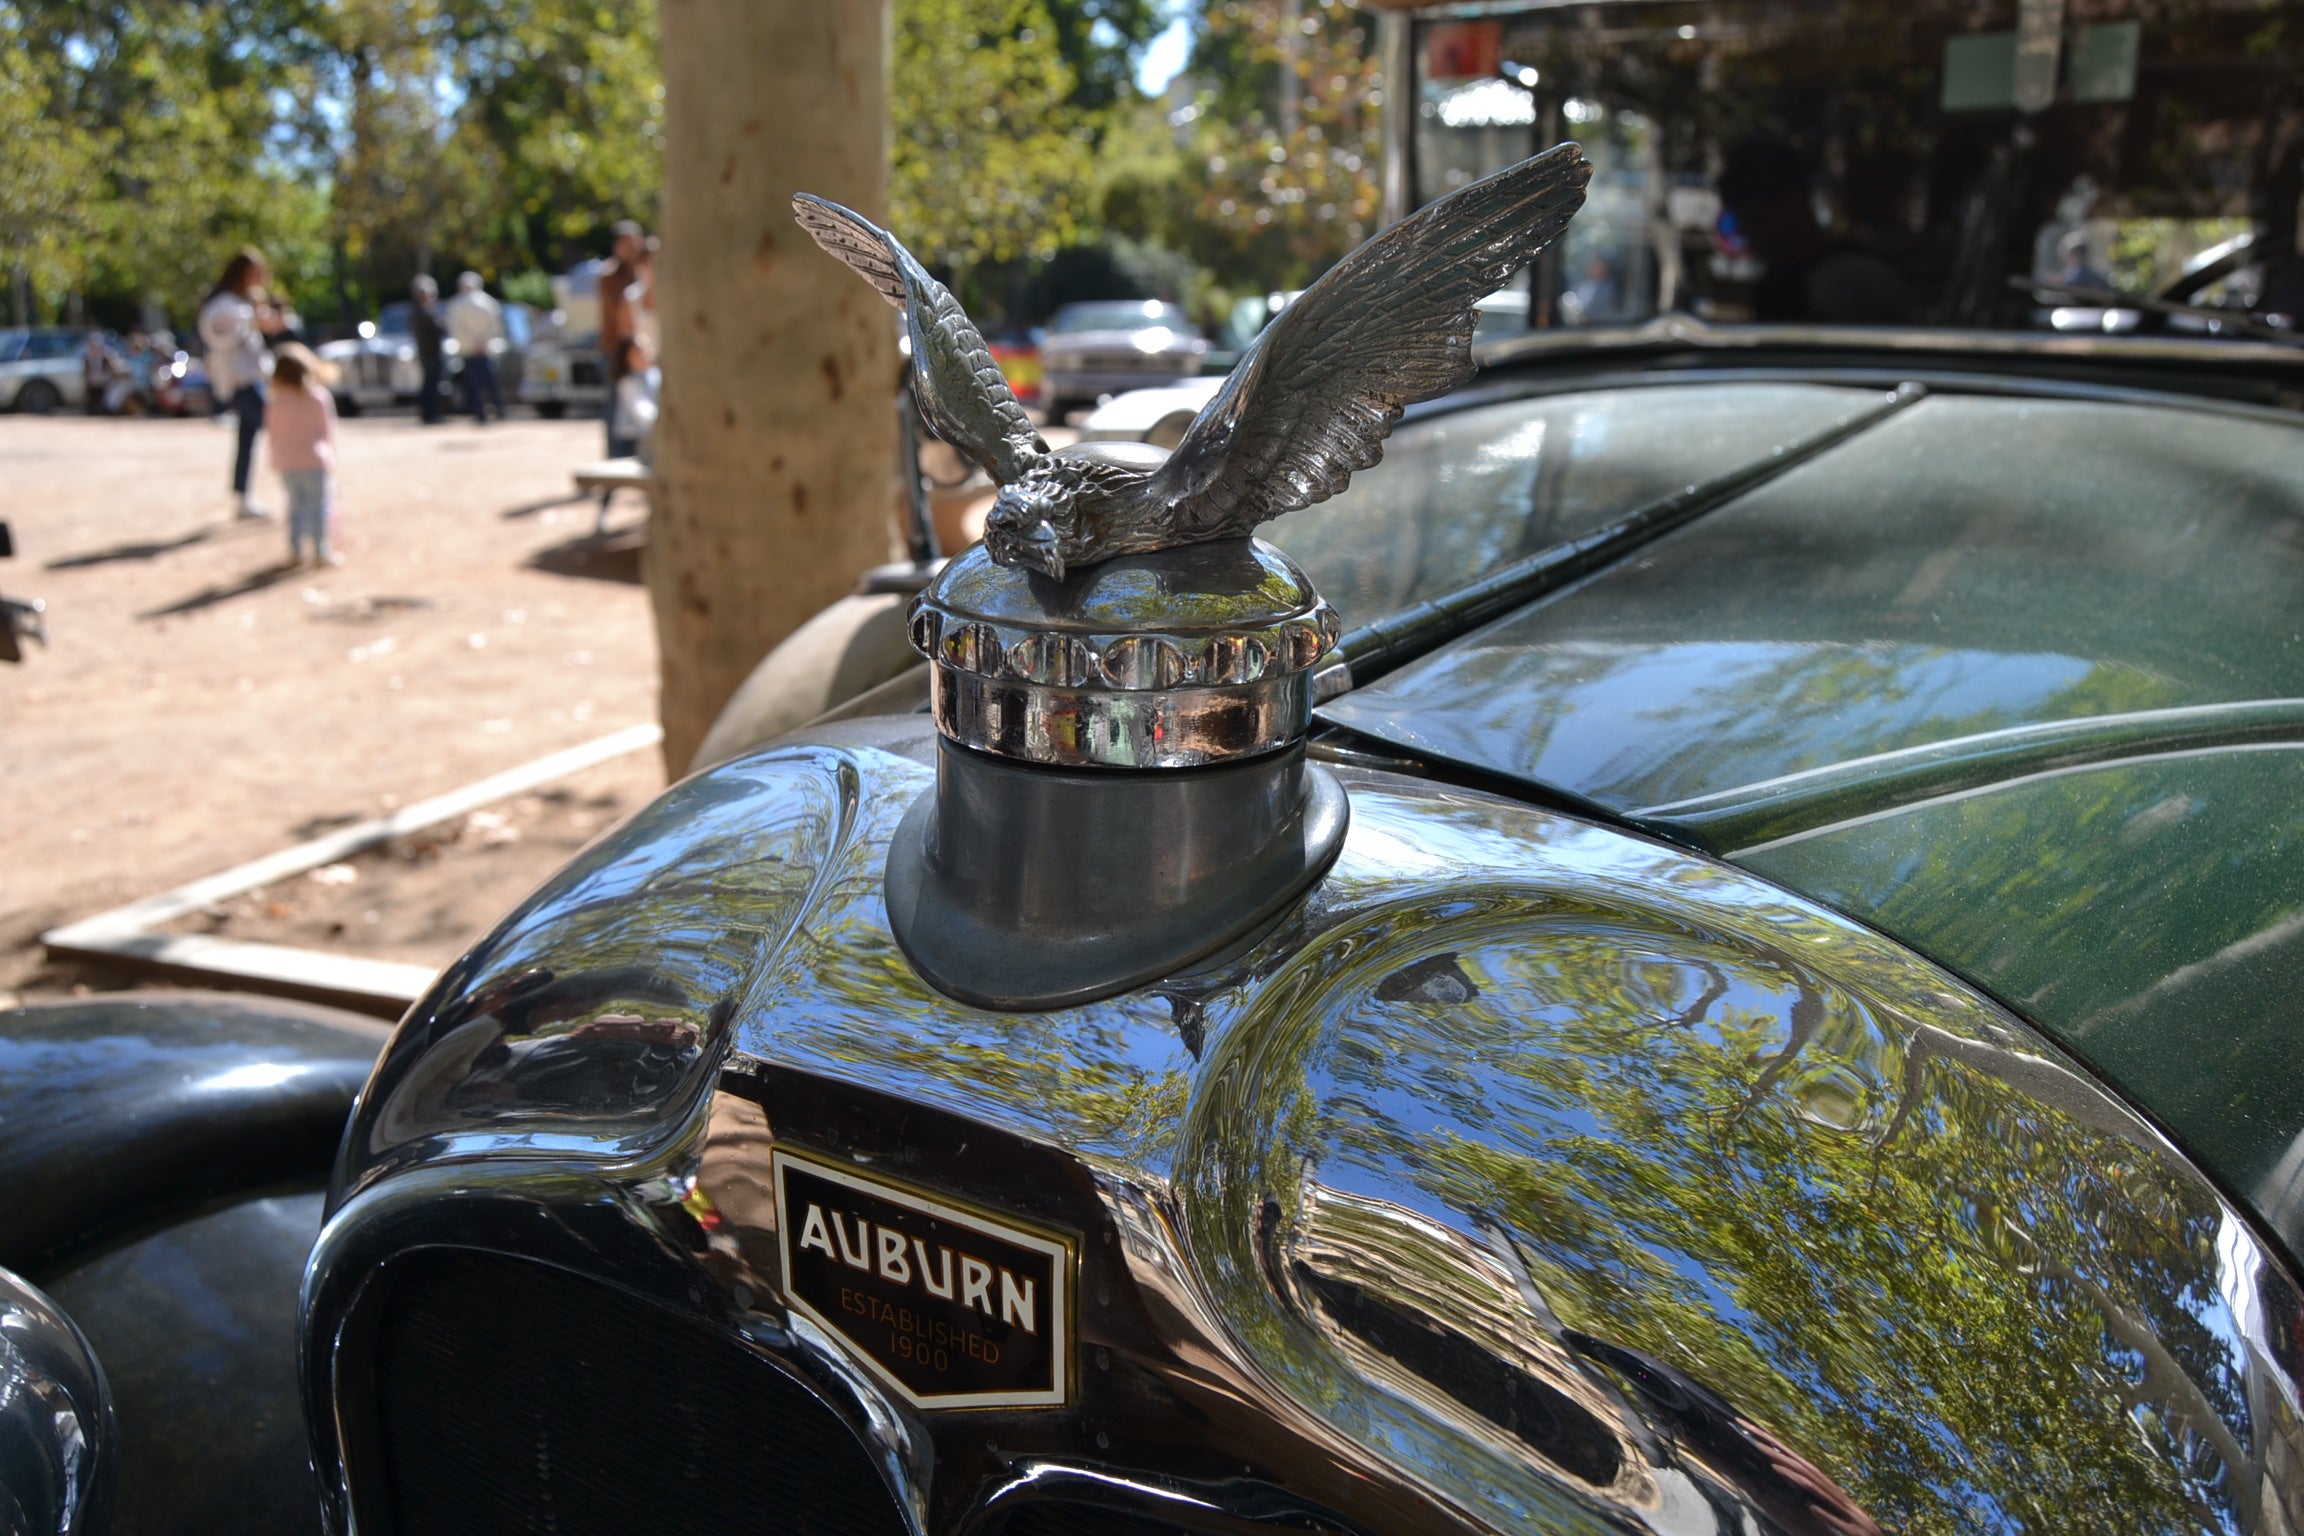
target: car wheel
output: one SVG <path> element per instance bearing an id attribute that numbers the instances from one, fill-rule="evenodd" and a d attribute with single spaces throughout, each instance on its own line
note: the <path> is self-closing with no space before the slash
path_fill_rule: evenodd
<path id="1" fill-rule="evenodd" d="M 336 398 L 336 404 L 339 415 L 346 418 L 358 417 L 364 409 L 357 395 L 348 390 Z"/>
<path id="2" fill-rule="evenodd" d="M 548 420 L 560 420 L 566 415 L 567 407 L 565 401 L 543 401 L 536 404 L 535 408 L 539 416 Z"/>
<path id="3" fill-rule="evenodd" d="M 1073 404 L 1068 398 L 1057 396 L 1046 396 L 1042 407 L 1046 425 L 1061 426 L 1065 424 L 1066 417 Z"/>
<path id="4" fill-rule="evenodd" d="M 35 379 L 25 384 L 16 397 L 15 408 L 22 413 L 40 415 L 52 414 L 62 405 L 61 397 L 54 385 L 44 380 Z"/>

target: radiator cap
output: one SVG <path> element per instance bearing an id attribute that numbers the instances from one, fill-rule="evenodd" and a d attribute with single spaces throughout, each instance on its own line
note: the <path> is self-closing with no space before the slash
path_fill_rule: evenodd
<path id="1" fill-rule="evenodd" d="M 1118 558 L 1057 578 L 995 563 L 981 546 L 956 557 L 914 603 L 910 636 L 931 662 L 933 711 L 939 735 L 937 783 L 908 813 L 890 849 L 885 886 L 891 928 L 917 970 L 941 991 L 981 1006 L 1023 1010 L 1086 1002 L 1161 978 L 1237 942 L 1297 897 L 1333 861 L 1348 822 L 1348 800 L 1331 774 L 1305 758 L 1313 666 L 1334 646 L 1341 626 L 1303 571 L 1273 546 L 1235 537 Z"/>
<path id="2" fill-rule="evenodd" d="M 1262 540 L 1234 538 L 1113 559 L 1060 580 L 993 561 L 981 544 L 953 560 L 916 600 L 911 617 L 912 644 L 932 661 L 935 720 L 945 740 L 999 757 L 1051 766 L 1154 769 L 1206 766 L 1261 755 L 1301 739 L 1309 722 L 1311 669 L 1341 633 L 1337 616 L 1290 558 Z"/>

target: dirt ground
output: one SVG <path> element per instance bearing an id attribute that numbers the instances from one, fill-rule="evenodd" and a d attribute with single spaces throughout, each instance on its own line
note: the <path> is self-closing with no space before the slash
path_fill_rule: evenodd
<path id="1" fill-rule="evenodd" d="M 405 415 L 344 422 L 338 488 L 340 569 L 290 569 L 281 524 L 234 524 L 227 489 L 233 438 L 211 422 L 0 417 L 0 468 L 18 557 L 0 564 L 0 592 L 47 600 L 51 645 L 0 671 L 0 999 L 135 980 L 42 961 L 38 933 L 656 716 L 653 626 L 638 571 L 640 497 L 620 496 L 607 539 L 593 538 L 593 502 L 573 497 L 568 468 L 601 454 L 597 422 L 418 425 Z M 653 795 L 665 781 L 657 753 L 643 750 L 356 859 L 320 878 L 300 877 L 185 920 L 178 927 L 426 963 L 446 962 L 585 840 Z M 280 507 L 276 477 L 262 473 L 265 499 Z"/>

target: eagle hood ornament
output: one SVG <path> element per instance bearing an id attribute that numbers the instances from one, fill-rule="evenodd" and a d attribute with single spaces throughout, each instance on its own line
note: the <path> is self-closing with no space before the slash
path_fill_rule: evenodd
<path id="1" fill-rule="evenodd" d="M 1089 443 L 1051 452 L 1009 390 L 981 335 L 953 296 L 891 234 L 846 208 L 803 193 L 793 199 L 794 215 L 820 245 L 850 266 L 907 317 L 914 395 L 935 433 L 985 469 L 998 486 L 984 545 L 994 562 L 1052 577 L 1115 558 L 1246 535 L 1263 522 L 1337 494 L 1355 473 L 1380 461 L 1385 440 L 1407 405 L 1443 394 L 1472 378 L 1476 304 L 1555 240 L 1583 202 L 1591 168 L 1578 144 L 1565 143 L 1439 199 L 1361 244 L 1282 311 L 1252 344 L 1171 453 L 1138 444 Z"/>

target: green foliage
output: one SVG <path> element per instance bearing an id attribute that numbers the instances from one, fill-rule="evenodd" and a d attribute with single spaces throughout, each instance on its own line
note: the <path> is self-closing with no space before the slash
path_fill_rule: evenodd
<path id="1" fill-rule="evenodd" d="M 328 36 L 332 95 L 346 106 L 345 128 L 326 143 L 335 171 L 330 225 L 339 250 L 366 287 L 393 292 L 445 251 L 486 274 L 559 265 L 619 216 L 653 220 L 661 177 L 662 89 L 653 7 L 602 7 L 585 0 L 336 0 Z"/>
<path id="2" fill-rule="evenodd" d="M 1375 230 L 1379 216 L 1382 85 L 1370 23 L 1356 10 L 1319 0 L 1226 0 L 1201 14 L 1187 84 L 1189 99 L 1137 104 L 1118 114 L 1100 155 L 1095 207 L 1105 228 L 1133 240 L 1182 254 L 1200 274 L 1187 301 L 1205 313 L 1220 312 L 1234 296 L 1304 286 Z"/>
<path id="3" fill-rule="evenodd" d="M 102 156 L 102 141 L 56 109 L 53 82 L 42 78 L 15 37 L 0 38 L 0 136 L 11 148 L 0 160 L 0 261 L 42 294 L 78 287 L 87 275 L 87 250 L 92 242 L 91 209 L 80 195 Z M 14 20 L 14 12 L 0 11 L 0 18 Z M 17 314 L 19 323 L 33 317 Z"/>
<path id="4" fill-rule="evenodd" d="M 458 129 L 489 179 L 469 237 L 496 262 L 508 263 L 520 254 L 547 263 L 623 216 L 653 224 L 660 199 L 664 88 L 653 5 L 605 7 L 594 0 L 447 0 L 458 78 L 468 92 Z"/>
<path id="5" fill-rule="evenodd" d="M 489 273 L 555 266 L 620 216 L 652 217 L 660 178 L 662 91 L 653 7 L 547 0 L 0 0 L 0 127 L 12 148 L 0 167 L 0 261 L 34 287 L 47 314 L 67 292 L 156 300 L 183 321 L 236 247 L 254 243 L 271 257 L 275 287 L 311 315 L 370 306 L 446 256 Z"/>
<path id="6" fill-rule="evenodd" d="M 1231 0 L 1209 8 L 1194 68 L 1199 78 L 1206 58 L 1227 65 L 1216 85 L 1196 100 L 1190 153 L 1199 161 L 1188 220 L 1208 264 L 1266 288 L 1301 287 L 1375 231 L 1380 212 L 1382 82 L 1369 18 L 1335 0 Z M 1243 86 L 1256 88 L 1255 99 L 1242 99 Z"/>
<path id="7" fill-rule="evenodd" d="M 1088 111 L 1104 111 L 1125 101 L 1133 92 L 1132 71 L 1135 53 L 1153 38 L 1165 24 L 1164 6 L 1157 0 L 1052 0 L 1046 8 L 1053 23 L 1058 51 L 1077 80 L 1073 102 Z"/>
<path id="8" fill-rule="evenodd" d="M 894 97 L 890 201 L 893 224 L 923 260 L 961 273 L 981 263 L 1028 256 L 1045 259 L 1076 238 L 1086 226 L 1096 124 L 1094 114 L 1074 102 L 1075 75 L 1058 47 L 1054 21 L 1044 0 L 905 0 L 897 9 L 893 47 Z"/>
<path id="9" fill-rule="evenodd" d="M 32 285 L 49 313 L 68 292 L 156 300 L 183 320 L 233 248 L 253 242 L 272 258 L 276 286 L 314 318 L 365 313 L 419 271 L 548 272 L 603 246 L 606 227 L 621 216 L 654 222 L 661 179 L 663 88 L 654 7 L 552 0 L 0 0 L 0 123 L 11 149 L 0 169 L 0 263 Z M 1336 0 L 1233 0 L 1198 13 L 1197 100 L 1180 116 L 1136 97 L 1133 58 L 1172 14 L 1168 0 L 898 0 L 894 14 L 891 220 L 926 261 L 1014 308 L 1035 286 L 1029 269 L 1085 247 L 1117 283 L 1219 309 L 1230 293 L 1301 284 L 1374 228 L 1377 88 L 1366 21 Z"/>
<path id="10" fill-rule="evenodd" d="M 527 304 L 538 309 L 549 310 L 555 305 L 550 273 L 534 268 L 506 275 L 499 284 L 501 295 L 505 300 Z"/>
<path id="11" fill-rule="evenodd" d="M 181 311 L 195 302 L 231 250 L 247 242 L 267 247 L 287 290 L 319 275 L 305 266 L 316 249 L 315 193 L 281 162 L 283 103 L 307 99 L 313 49 L 302 0 L 122 0 L 108 4 L 18 0 L 0 6 L 0 120 L 8 126 L 10 150 L 0 174 L 0 203 L 7 211 L 7 257 L 37 288 L 47 308 L 68 290 L 158 296 Z"/>

